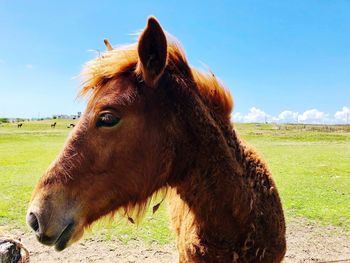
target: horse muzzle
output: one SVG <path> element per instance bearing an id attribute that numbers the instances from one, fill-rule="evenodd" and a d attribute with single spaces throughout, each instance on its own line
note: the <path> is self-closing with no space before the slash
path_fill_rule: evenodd
<path id="1" fill-rule="evenodd" d="M 79 221 L 77 214 L 80 214 L 78 210 L 78 205 L 72 199 L 64 200 L 65 194 L 61 191 L 60 193 L 50 194 L 39 194 L 34 197 L 28 209 L 26 220 L 28 225 L 34 232 L 38 241 L 45 245 L 54 246 L 57 251 L 60 251 L 64 249 L 80 237 L 83 228 Z"/>
<path id="2" fill-rule="evenodd" d="M 74 232 L 75 228 L 75 224 L 72 219 L 64 220 L 57 222 L 53 219 L 49 219 L 49 223 L 45 220 L 45 216 L 39 214 L 41 213 L 28 212 L 26 220 L 27 220 L 27 224 L 31 227 L 35 234 L 38 241 L 43 244 L 50 246 L 54 246 L 57 251 L 61 251 L 66 248 Z"/>

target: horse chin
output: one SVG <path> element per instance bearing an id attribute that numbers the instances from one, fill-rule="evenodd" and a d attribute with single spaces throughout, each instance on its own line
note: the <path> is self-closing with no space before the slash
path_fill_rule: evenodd
<path id="1" fill-rule="evenodd" d="M 62 232 L 58 239 L 56 241 L 54 245 L 54 247 L 56 251 L 61 251 L 65 249 L 71 245 L 76 242 L 83 236 L 84 230 L 82 227 L 79 227 L 73 224 L 69 224 Z"/>

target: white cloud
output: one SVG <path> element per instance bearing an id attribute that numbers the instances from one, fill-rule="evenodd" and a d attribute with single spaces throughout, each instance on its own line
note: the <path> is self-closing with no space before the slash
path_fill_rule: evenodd
<path id="1" fill-rule="evenodd" d="M 267 114 L 263 111 L 257 108 L 253 107 L 250 110 L 250 111 L 245 117 L 246 122 L 265 122 L 265 120 L 267 116 Z"/>
<path id="2" fill-rule="evenodd" d="M 248 113 L 247 115 L 243 115 L 239 112 L 235 113 L 233 116 L 233 120 L 239 122 L 245 122 L 252 123 L 261 122 L 265 122 L 265 119 L 270 116 L 268 115 L 263 111 L 255 107 L 252 107 Z"/>
<path id="3" fill-rule="evenodd" d="M 33 65 L 31 64 L 27 64 L 24 66 L 28 69 L 33 69 Z"/>
<path id="4" fill-rule="evenodd" d="M 243 117 L 241 113 L 240 112 L 236 112 L 235 114 L 234 112 L 233 118 L 232 116 L 233 121 L 238 122 L 243 122 Z"/>
<path id="5" fill-rule="evenodd" d="M 350 121 L 350 108 L 344 106 L 341 111 L 337 111 L 334 115 L 334 117 L 337 121 L 341 123 L 345 123 Z"/>
<path id="6" fill-rule="evenodd" d="M 299 123 L 300 122 L 304 123 L 308 123 L 319 124 L 326 123 L 329 121 L 328 118 L 329 114 L 327 114 L 316 109 L 311 109 L 304 112 L 304 113 L 298 116 Z"/>
<path id="7" fill-rule="evenodd" d="M 249 112 L 245 115 L 240 112 L 234 113 L 233 118 L 232 118 L 234 122 L 257 123 L 261 123 L 266 121 L 276 123 L 295 123 L 318 124 L 343 124 L 347 122 L 347 117 L 350 123 L 350 108 L 343 106 L 342 110 L 338 111 L 334 114 L 334 118 L 328 113 L 323 112 L 316 109 L 311 109 L 307 110 L 300 114 L 296 112 L 289 110 L 285 110 L 281 112 L 276 116 L 272 116 L 266 113 L 262 110 L 255 107 L 252 107 Z"/>
<path id="8" fill-rule="evenodd" d="M 0 65 L 3 64 L 5 64 L 5 60 L 1 59 L 0 60 Z"/>
<path id="9" fill-rule="evenodd" d="M 277 118 L 275 118 L 277 122 L 292 123 L 296 123 L 298 120 L 299 113 L 298 112 L 294 112 L 289 110 L 285 110 L 280 113 Z"/>

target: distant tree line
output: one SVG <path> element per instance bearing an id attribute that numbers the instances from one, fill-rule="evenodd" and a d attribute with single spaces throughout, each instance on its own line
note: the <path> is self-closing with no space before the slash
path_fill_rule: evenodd
<path id="1" fill-rule="evenodd" d="M 9 119 L 7 118 L 0 118 L 0 123 L 8 123 L 9 121 Z"/>

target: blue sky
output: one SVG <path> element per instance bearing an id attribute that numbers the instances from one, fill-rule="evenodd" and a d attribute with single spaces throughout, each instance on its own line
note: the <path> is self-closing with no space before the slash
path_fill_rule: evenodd
<path id="1" fill-rule="evenodd" d="M 235 112 L 234 119 L 241 121 L 262 121 L 266 116 L 269 120 L 298 119 L 302 121 L 343 122 L 350 107 L 350 0 L 298 0 L 272 1 L 268 0 L 216 1 L 23 1 L 0 1 L 0 117 L 42 117 L 60 113 L 69 114 L 83 110 L 84 102 L 75 100 L 79 85 L 79 81 L 73 77 L 78 75 L 84 63 L 96 55 L 90 49 L 105 50 L 103 39 L 107 37 L 113 45 L 135 42 L 135 37 L 129 35 L 143 28 L 149 15 L 155 15 L 165 29 L 181 41 L 192 65 L 200 68 L 203 62 L 221 79 L 232 92 L 235 102 Z"/>

